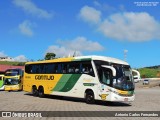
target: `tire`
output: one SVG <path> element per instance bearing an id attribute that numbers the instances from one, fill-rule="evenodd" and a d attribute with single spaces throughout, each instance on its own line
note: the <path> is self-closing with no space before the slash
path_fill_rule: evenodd
<path id="1" fill-rule="evenodd" d="M 94 94 L 92 91 L 87 91 L 85 96 L 85 100 L 87 104 L 94 104 L 95 103 Z"/>
<path id="2" fill-rule="evenodd" d="M 38 96 L 38 92 L 36 87 L 34 85 L 32 88 L 32 92 L 33 96 Z"/>
<path id="3" fill-rule="evenodd" d="M 43 87 L 39 87 L 38 92 L 39 97 L 42 98 L 44 97 L 44 91 Z"/>

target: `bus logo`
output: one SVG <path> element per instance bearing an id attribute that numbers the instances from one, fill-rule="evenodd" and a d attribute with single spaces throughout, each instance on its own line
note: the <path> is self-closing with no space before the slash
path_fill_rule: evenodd
<path id="1" fill-rule="evenodd" d="M 53 75 L 47 76 L 49 75 L 36 75 L 35 78 L 37 80 L 54 80 L 54 76 Z"/>

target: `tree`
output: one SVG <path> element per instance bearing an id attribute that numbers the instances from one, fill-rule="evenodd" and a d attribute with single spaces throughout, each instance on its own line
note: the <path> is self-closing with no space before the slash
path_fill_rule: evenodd
<path id="1" fill-rule="evenodd" d="M 45 58 L 45 60 L 48 60 L 55 59 L 56 54 L 54 53 L 46 53 Z"/>

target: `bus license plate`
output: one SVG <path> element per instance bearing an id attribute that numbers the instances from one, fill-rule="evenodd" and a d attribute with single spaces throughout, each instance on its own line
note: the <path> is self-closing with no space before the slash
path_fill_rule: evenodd
<path id="1" fill-rule="evenodd" d="M 124 101 L 128 101 L 128 98 L 124 98 Z"/>

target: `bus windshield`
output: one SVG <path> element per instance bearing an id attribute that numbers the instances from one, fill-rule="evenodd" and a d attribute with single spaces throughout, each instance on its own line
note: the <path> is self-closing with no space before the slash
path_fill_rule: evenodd
<path id="1" fill-rule="evenodd" d="M 128 91 L 130 90 L 134 90 L 135 86 L 134 85 L 133 76 L 132 78 L 132 73 L 131 69 L 129 65 L 125 65 L 113 63 L 110 63 L 105 61 L 101 61 L 95 60 L 94 62 L 96 66 L 97 71 L 99 79 L 102 84 L 105 84 L 111 87 L 113 87 L 120 90 L 124 90 Z M 109 67 L 104 67 L 107 66 L 114 67 L 116 71 L 116 75 L 114 77 L 112 71 Z"/>
<path id="2" fill-rule="evenodd" d="M 4 83 L 4 85 L 15 85 L 19 84 L 19 79 L 15 78 L 5 78 Z"/>
<path id="3" fill-rule="evenodd" d="M 116 65 L 114 64 L 113 66 L 116 70 L 116 75 L 117 76 L 113 77 L 113 87 L 121 90 L 134 90 L 134 81 L 132 76 L 132 72 L 130 66 L 124 65 L 126 66 L 122 65 Z"/>

